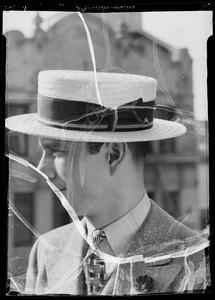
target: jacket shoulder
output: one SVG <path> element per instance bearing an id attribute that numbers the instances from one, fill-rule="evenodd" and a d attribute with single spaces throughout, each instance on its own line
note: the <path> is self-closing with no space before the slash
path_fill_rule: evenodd
<path id="1" fill-rule="evenodd" d="M 149 256 L 158 255 L 164 255 L 178 251 L 182 250 L 188 246 L 197 243 L 202 240 L 200 236 L 183 224 L 175 219 L 160 207 L 153 201 L 151 199 L 151 207 L 149 212 L 145 220 L 141 226 L 127 253 L 132 254 L 138 254 L 142 253 L 145 257 Z"/>
<path id="2" fill-rule="evenodd" d="M 50 251 L 51 249 L 60 251 L 63 250 L 63 252 L 66 248 L 70 247 L 79 242 L 82 237 L 75 225 L 74 223 L 69 223 L 69 224 L 61 226 L 41 235 L 38 239 L 35 244 L 35 246 L 41 249 L 46 249 Z"/>

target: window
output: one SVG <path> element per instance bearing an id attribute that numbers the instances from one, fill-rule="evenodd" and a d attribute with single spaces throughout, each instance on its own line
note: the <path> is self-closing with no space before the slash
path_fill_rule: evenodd
<path id="1" fill-rule="evenodd" d="M 34 197 L 33 193 L 15 193 L 14 198 L 15 207 L 20 214 L 22 216 L 31 224 L 29 225 L 33 225 L 34 220 L 33 219 L 33 210 L 34 212 L 33 201 Z M 14 246 L 17 247 L 28 246 L 32 246 L 33 241 L 34 237 L 33 233 L 29 230 L 23 222 L 16 216 L 14 216 L 14 222 L 13 226 L 14 230 Z"/>
<path id="2" fill-rule="evenodd" d="M 62 205 L 60 201 L 54 193 L 53 197 L 54 205 L 54 225 L 53 223 L 54 228 L 56 228 L 67 224 L 70 223 L 70 218 L 66 210 Z"/>
<path id="3" fill-rule="evenodd" d="M 149 145 L 148 152 L 148 154 L 158 154 L 159 152 L 159 141 L 151 141 Z"/>
<path id="4" fill-rule="evenodd" d="M 159 151 L 161 154 L 174 153 L 175 153 L 175 139 L 168 139 L 164 140 L 161 140 L 159 143 Z"/>
<path id="5" fill-rule="evenodd" d="M 8 109 L 7 114 L 8 116 L 12 116 L 22 114 L 24 114 L 28 112 L 28 105 L 25 103 L 13 103 L 15 102 L 8 104 Z"/>
<path id="6" fill-rule="evenodd" d="M 152 141 L 150 144 L 149 151 L 148 149 L 148 154 L 164 154 L 175 153 L 176 151 L 176 143 L 175 139 L 166 139 L 164 140 Z"/>
<path id="7" fill-rule="evenodd" d="M 155 113 L 154 117 L 159 119 L 168 120 L 168 121 L 172 120 L 176 117 L 176 113 L 175 108 L 170 106 L 158 104 L 156 107 Z M 176 149 L 175 144 L 175 139 L 166 139 L 164 140 L 160 140 L 158 143 L 158 145 L 155 152 L 158 153 L 163 154 L 174 153 Z"/>
<path id="8" fill-rule="evenodd" d="M 11 132 L 7 131 L 9 133 L 8 138 L 9 150 L 11 150 L 15 152 L 17 154 L 21 156 L 27 156 L 28 152 L 28 136 L 24 134 L 20 134 L 15 132 Z M 28 112 L 28 108 L 27 104 L 11 104 L 9 105 L 8 106 L 8 116 L 18 115 L 20 114 L 24 114 Z"/>
<path id="9" fill-rule="evenodd" d="M 153 147 L 153 142 L 150 142 L 148 149 L 148 154 L 153 154 L 154 150 Z"/>
<path id="10" fill-rule="evenodd" d="M 180 213 L 179 198 L 179 192 L 177 191 L 165 191 L 164 193 L 163 191 L 162 202 L 162 208 L 171 215 L 175 218 L 176 218 L 180 217 Z"/>
<path id="11" fill-rule="evenodd" d="M 14 132 L 10 132 L 9 137 L 9 150 L 11 150 L 15 152 L 17 154 L 21 156 L 27 156 L 28 152 L 28 148 L 27 145 L 28 139 L 27 135 L 22 134 L 18 134 Z"/>
<path id="12" fill-rule="evenodd" d="M 201 209 L 200 212 L 200 229 L 203 230 L 208 226 L 209 222 L 209 213 L 208 209 Z"/>

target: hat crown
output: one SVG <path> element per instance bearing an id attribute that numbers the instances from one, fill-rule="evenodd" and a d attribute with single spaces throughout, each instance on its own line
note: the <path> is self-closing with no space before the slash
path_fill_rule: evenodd
<path id="1" fill-rule="evenodd" d="M 108 108 L 115 108 L 135 100 L 142 98 L 142 102 L 147 102 L 155 99 L 156 97 L 157 82 L 154 78 L 138 75 L 122 73 L 111 73 L 87 71 L 71 70 L 50 70 L 46 71 L 40 71 L 38 78 L 38 93 L 45 96 L 55 98 L 74 101 L 79 101 L 100 104 Z"/>

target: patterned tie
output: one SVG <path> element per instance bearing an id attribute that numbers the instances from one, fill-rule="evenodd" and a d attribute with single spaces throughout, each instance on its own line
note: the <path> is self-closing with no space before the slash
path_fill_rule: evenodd
<path id="1" fill-rule="evenodd" d="M 94 295 L 99 294 L 99 293 L 101 289 L 104 285 L 106 281 L 106 273 L 104 260 L 92 252 L 90 250 L 89 254 L 84 263 L 84 270 L 86 279 L 87 289 L 88 295 Z M 92 240 L 95 246 L 97 247 L 106 237 L 104 231 L 100 230 L 94 230 L 92 234 Z"/>

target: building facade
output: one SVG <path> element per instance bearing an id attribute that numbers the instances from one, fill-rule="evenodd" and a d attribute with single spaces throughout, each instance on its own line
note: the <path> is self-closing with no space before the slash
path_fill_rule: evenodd
<path id="1" fill-rule="evenodd" d="M 84 14 L 84 19 L 91 36 L 97 69 L 112 72 L 120 71 L 154 77 L 158 80 L 157 104 L 166 105 L 173 107 L 169 117 L 167 112 L 160 116 L 166 118 L 177 118 L 187 126 L 188 132 L 179 138 L 152 142 L 146 163 L 145 178 L 146 189 L 152 199 L 172 215 L 196 231 L 201 229 L 200 218 L 202 206 L 198 191 L 198 169 L 201 158 L 197 146 L 197 139 L 189 120 L 189 112 L 193 112 L 192 64 L 192 60 L 187 49 L 176 49 L 159 40 L 155 39 L 141 28 L 141 13 L 134 14 L 110 14 L 103 19 L 100 14 Z M 7 81 L 6 98 L 7 112 L 8 116 L 30 112 L 36 112 L 37 92 L 37 78 L 39 71 L 49 69 L 66 69 L 93 70 L 93 65 L 85 28 L 78 14 L 69 15 L 59 20 L 46 31 L 42 30 L 42 20 L 38 13 L 35 22 L 35 35 L 31 38 L 25 38 L 21 32 L 15 30 L 6 33 L 7 43 Z M 36 185 L 31 185 L 27 182 L 23 184 L 19 183 L 11 187 L 9 196 L 15 206 L 39 234 L 46 232 L 54 228 L 70 222 L 67 213 L 45 182 L 39 179 Z M 9 227 L 9 258 L 19 257 L 18 261 L 9 259 L 9 265 L 12 273 L 16 271 L 20 274 L 26 271 L 28 254 L 36 235 L 15 216 L 11 216 Z M 41 153 L 37 143 L 37 138 L 15 133 L 9 133 L 9 148 L 35 165 L 39 162 Z M 17 270 L 19 264 L 22 268 Z"/>

